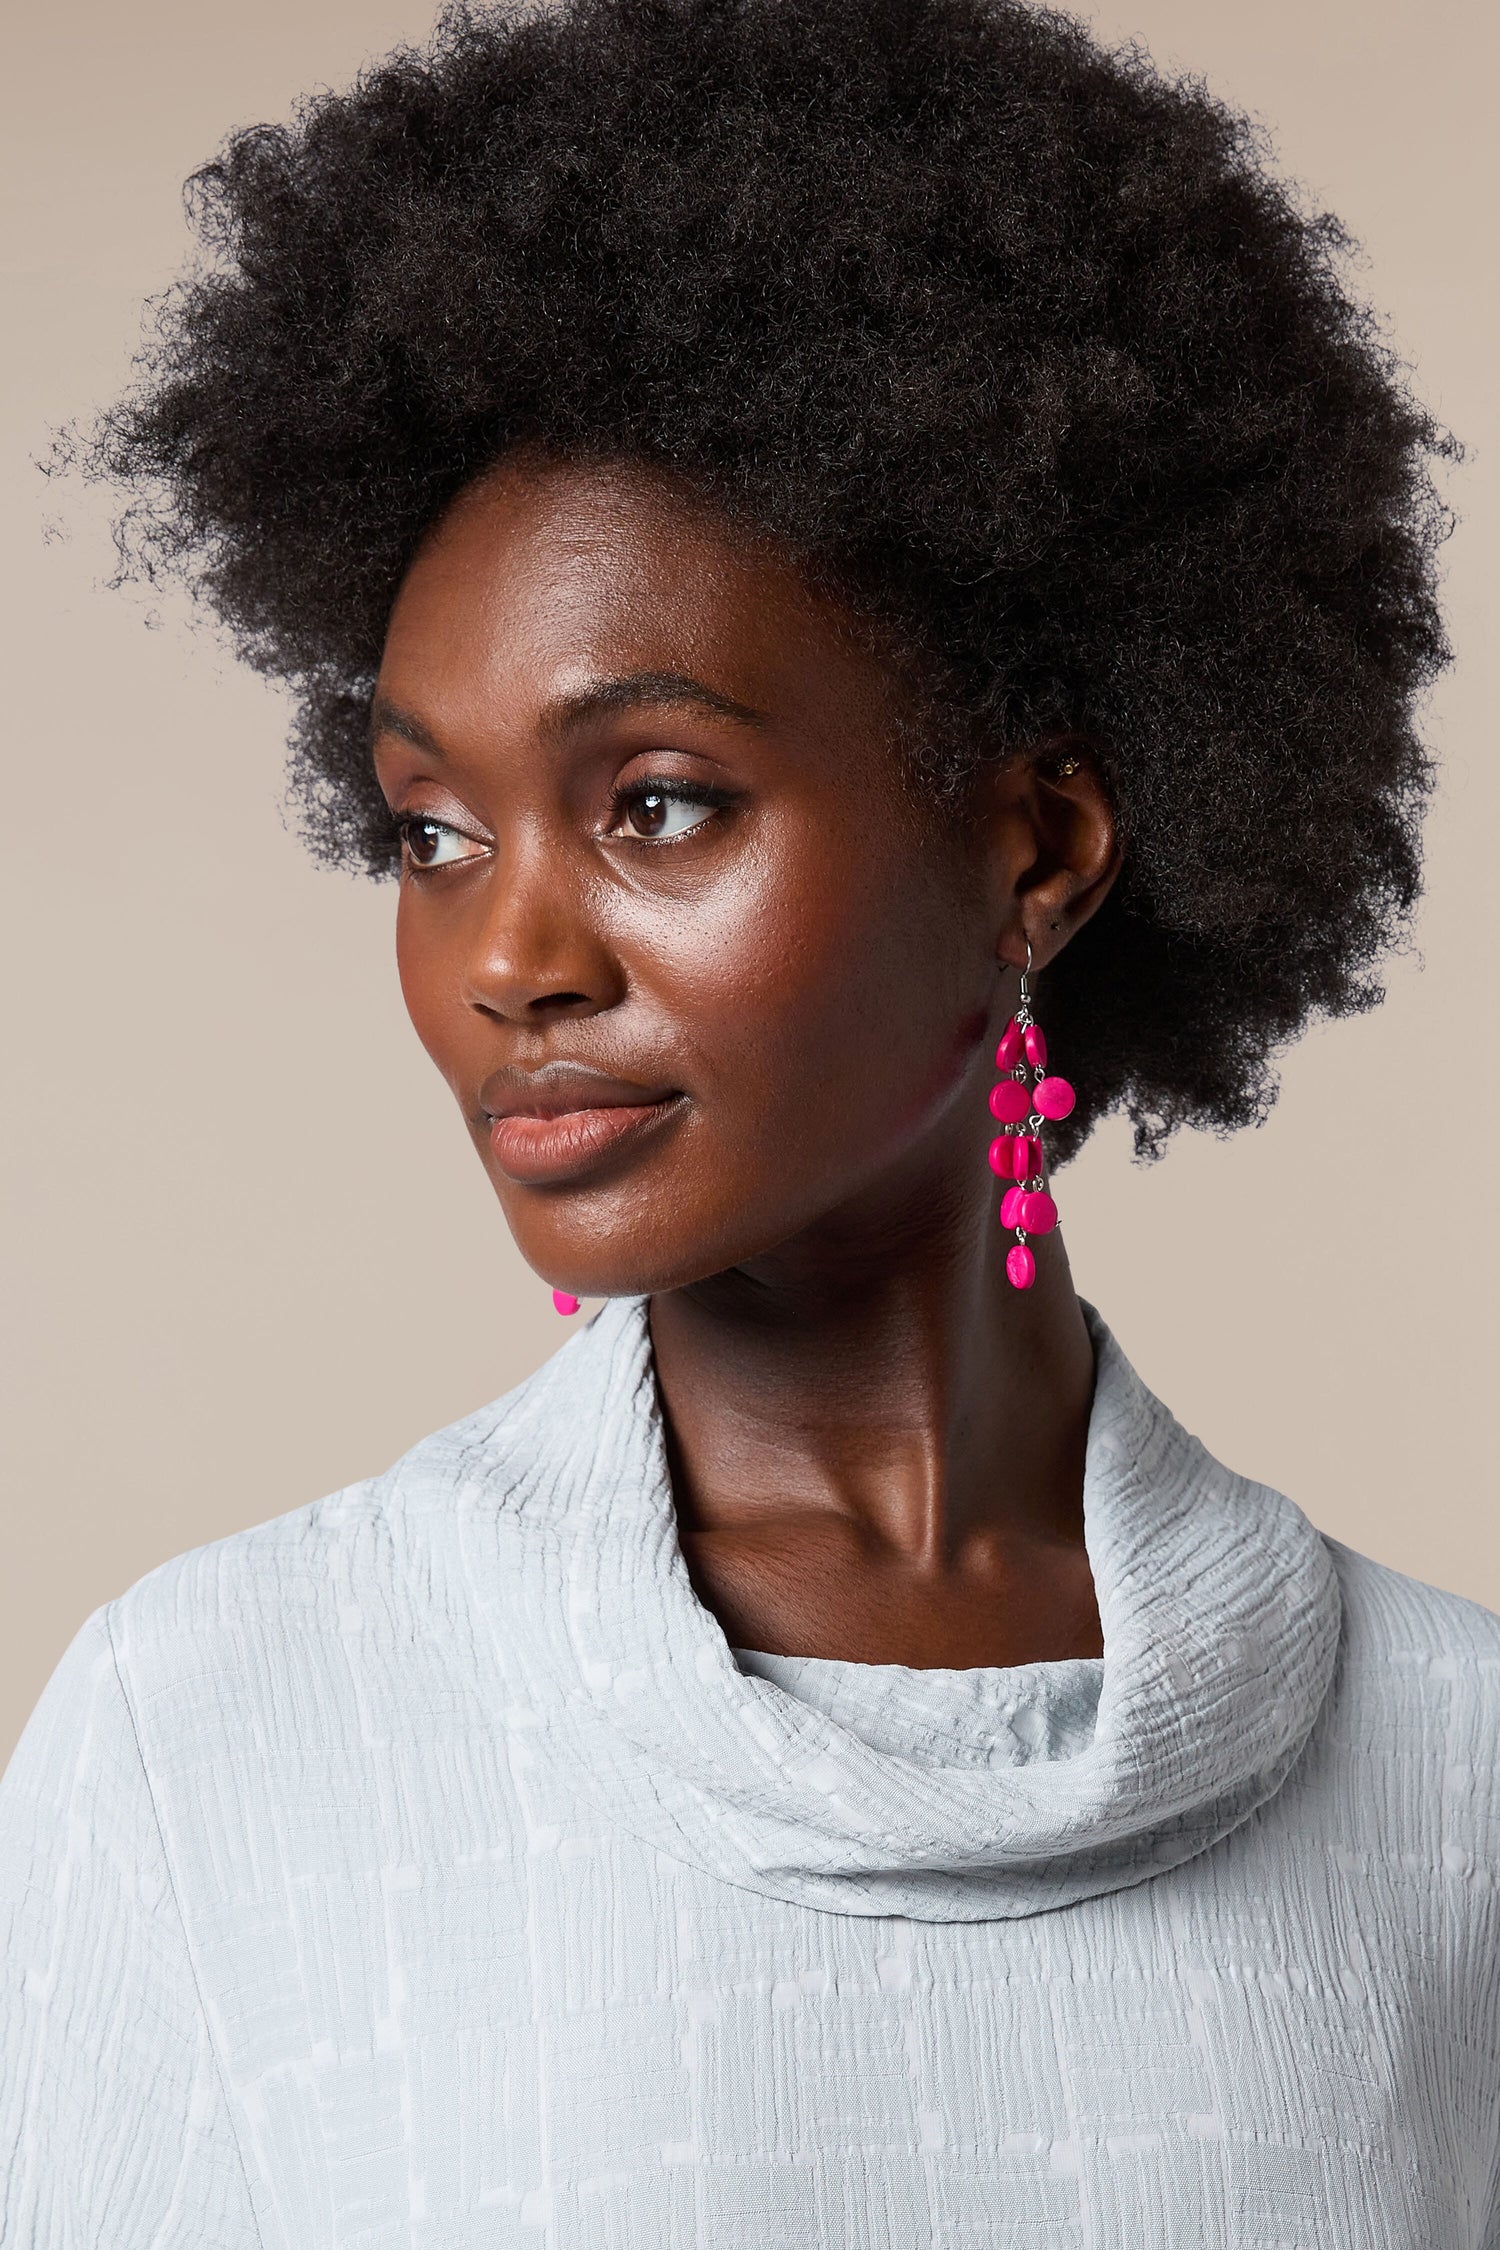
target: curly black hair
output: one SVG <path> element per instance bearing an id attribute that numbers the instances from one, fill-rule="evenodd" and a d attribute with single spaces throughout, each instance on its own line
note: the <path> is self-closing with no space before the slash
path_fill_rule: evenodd
<path id="1" fill-rule="evenodd" d="M 1445 522 L 1433 462 L 1457 449 L 1416 402 L 1372 318 L 1344 289 L 1345 236 L 1271 175 L 1259 133 L 1192 82 L 1167 81 L 1139 51 L 1106 52 L 1069 18 L 1012 0 L 571 0 L 558 6 L 452 9 L 425 48 L 397 51 L 345 92 L 308 99 L 291 123 L 240 131 L 189 186 L 204 257 L 162 303 L 137 386 L 85 439 L 87 464 L 131 489 L 121 534 L 127 569 L 184 572 L 254 664 L 297 692 L 292 781 L 319 856 L 386 872 L 397 851 L 367 752 L 367 707 L 392 598 L 419 539 L 459 489 L 510 447 L 659 464 L 739 519 L 773 533 L 931 671 L 930 760 L 956 774 L 973 744 L 998 757 L 1065 731 L 1090 743 L 1115 795 L 1128 857 L 1112 899 L 1045 976 L 1049 1028 L 1081 1080 L 1062 1155 L 1106 1112 L 1124 1107 L 1147 1154 L 1182 1122 L 1228 1130 L 1265 1114 L 1274 1050 L 1309 1019 L 1370 1006 L 1379 957 L 1401 937 L 1418 889 L 1418 823 L 1430 777 L 1413 706 L 1447 652 L 1433 592 Z"/>

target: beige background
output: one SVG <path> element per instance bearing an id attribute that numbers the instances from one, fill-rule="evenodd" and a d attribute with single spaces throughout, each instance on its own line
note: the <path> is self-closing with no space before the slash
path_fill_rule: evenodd
<path id="1" fill-rule="evenodd" d="M 545 1288 L 520 1265 L 444 1093 L 404 1023 L 390 960 L 391 892 L 309 867 L 279 819 L 282 708 L 173 608 L 110 592 L 102 504 L 47 487 L 30 464 L 53 423 L 109 395 L 125 372 L 143 295 L 167 280 L 184 250 L 179 183 L 231 125 L 283 114 L 296 94 L 429 27 L 425 0 L 51 0 L 12 19 L 5 237 L 5 848 L 8 1259 L 4 1515 L 0 1530 L 0 1759 L 84 1615 L 162 1559 L 380 1468 L 412 1440 L 518 1380 L 560 1340 Z M 1434 817 L 1419 957 L 1399 964 L 1379 1015 L 1317 1032 L 1291 1057 L 1274 1120 L 1236 1142 L 1184 1141 L 1155 1172 L 1137 1171 L 1112 1130 L 1063 1179 L 1064 1222 L 1079 1278 L 1152 1383 L 1223 1457 L 1293 1493 L 1321 1525 L 1392 1564 L 1500 1607 L 1500 1532 L 1488 1449 L 1495 1235 L 1494 859 L 1500 804 L 1490 740 L 1496 673 L 1483 613 L 1497 586 L 1493 121 L 1496 17 L 1489 0 L 1117 0 L 1087 12 L 1110 37 L 1133 34 L 1272 124 L 1285 164 L 1350 222 L 1369 252 L 1365 283 L 1472 457 L 1449 487 L 1465 519 L 1447 554 L 1459 663 L 1431 712 L 1446 777 Z"/>

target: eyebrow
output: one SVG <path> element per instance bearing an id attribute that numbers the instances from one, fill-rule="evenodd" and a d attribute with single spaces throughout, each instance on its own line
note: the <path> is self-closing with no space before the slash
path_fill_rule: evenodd
<path id="1" fill-rule="evenodd" d="M 644 671 L 630 674 L 598 678 L 547 706 L 542 723 L 548 733 L 565 736 L 601 713 L 639 708 L 657 708 L 687 704 L 748 727 L 763 728 L 769 724 L 767 715 L 686 674 Z M 418 717 L 381 696 L 376 696 L 370 710 L 371 735 L 390 734 L 440 759 L 443 755 L 441 745 Z"/>
<path id="2" fill-rule="evenodd" d="M 382 697 L 376 695 L 370 707 L 370 735 L 372 740 L 382 734 L 392 735 L 435 756 L 443 755 L 436 740 L 418 718 Z"/>
<path id="3" fill-rule="evenodd" d="M 687 674 L 645 671 L 595 680 L 550 706 L 545 720 L 550 730 L 567 733 L 602 712 L 687 704 L 750 727 L 763 728 L 769 723 L 766 715 Z"/>

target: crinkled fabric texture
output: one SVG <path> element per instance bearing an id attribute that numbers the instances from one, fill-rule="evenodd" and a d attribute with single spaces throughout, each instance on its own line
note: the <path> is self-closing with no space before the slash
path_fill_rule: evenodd
<path id="1" fill-rule="evenodd" d="M 56 1671 L 0 1788 L 0 2236 L 5 2250 L 329 2250 L 345 2245 L 755 2250 L 1143 2250 L 1496 2250 L 1500 2055 L 1495 1775 L 1500 1621 L 1323 1542 L 1289 1501 L 1222 1470 L 1141 1385 L 1101 1325 L 1084 1509 L 1105 1631 L 1103 1662 L 932 1672 L 734 1651 L 693 1595 L 676 1540 L 643 1302 L 615 1303 L 516 1393 L 420 1445 L 387 1475 L 167 1564 L 89 1620 Z"/>

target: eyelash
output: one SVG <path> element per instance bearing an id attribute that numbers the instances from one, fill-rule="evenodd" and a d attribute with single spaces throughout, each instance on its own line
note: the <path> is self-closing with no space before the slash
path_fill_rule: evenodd
<path id="1" fill-rule="evenodd" d="M 708 785 L 686 782 L 676 778 L 647 776 L 611 790 L 611 827 L 630 803 L 654 796 L 720 810 L 733 801 L 733 792 Z M 417 874 L 442 871 L 425 868 L 409 854 L 410 831 L 423 826 L 445 827 L 457 834 L 466 833 L 429 815 L 412 814 L 398 817 L 394 823 L 398 841 L 408 856 L 408 863 Z M 637 837 L 629 840 L 654 846 L 658 842 L 678 842 L 679 838 L 655 839 Z"/>
<path id="2" fill-rule="evenodd" d="M 414 872 L 419 874 L 441 871 L 424 867 L 410 852 L 412 833 L 421 828 L 438 828 L 452 834 L 467 837 L 468 832 L 460 829 L 453 823 L 438 820 L 435 816 L 422 814 L 396 815 L 392 824 L 398 844 Z"/>
<path id="3" fill-rule="evenodd" d="M 627 804 L 653 796 L 716 810 L 722 809 L 733 801 L 733 792 L 710 785 L 688 782 L 676 778 L 647 776 L 611 791 L 612 814 L 616 821 Z M 632 841 L 647 843 L 681 841 L 675 838 L 665 839 L 633 838 Z"/>

